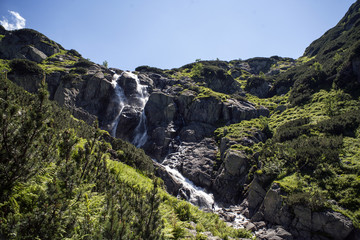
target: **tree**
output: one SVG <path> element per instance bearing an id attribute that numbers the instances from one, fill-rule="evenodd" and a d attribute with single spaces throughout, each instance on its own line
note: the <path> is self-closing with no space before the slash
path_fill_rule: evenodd
<path id="1" fill-rule="evenodd" d="M 106 68 L 108 68 L 108 63 L 105 59 L 105 62 L 104 60 L 102 65 Z"/>
<path id="2" fill-rule="evenodd" d="M 52 120 L 50 116 L 48 100 L 48 94 L 45 83 L 41 85 L 36 96 L 29 99 L 15 91 L 13 86 L 10 86 L 11 83 L 7 80 L 2 78 L 0 92 L 0 150 L 0 200 L 4 200 L 11 194 L 13 187 L 21 182 L 25 182 L 30 178 L 42 170 L 48 163 L 52 161 L 55 153 L 56 140 L 52 127 Z M 18 104 L 18 100 L 27 102 L 25 105 Z"/>

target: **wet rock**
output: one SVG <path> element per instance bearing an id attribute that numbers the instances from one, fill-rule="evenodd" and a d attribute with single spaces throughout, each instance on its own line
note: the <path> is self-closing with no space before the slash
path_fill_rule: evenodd
<path id="1" fill-rule="evenodd" d="M 154 161 L 153 162 L 155 168 L 155 172 L 156 176 L 160 177 L 164 182 L 165 188 L 166 186 L 166 191 L 171 194 L 176 196 L 179 192 L 182 186 L 182 183 L 178 181 L 174 178 L 172 176 L 165 168 L 165 167 L 158 163 Z"/>
<path id="2" fill-rule="evenodd" d="M 133 133 L 135 128 L 136 128 L 140 121 L 141 111 L 141 109 L 132 107 L 127 105 L 128 106 L 125 106 L 119 119 L 119 122 L 116 131 L 116 137 L 121 138 L 130 142 L 132 141 Z"/>

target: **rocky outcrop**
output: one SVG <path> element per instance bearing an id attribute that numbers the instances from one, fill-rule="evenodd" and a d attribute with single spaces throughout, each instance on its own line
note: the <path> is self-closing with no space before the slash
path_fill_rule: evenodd
<path id="1" fill-rule="evenodd" d="M 48 81 L 53 85 L 54 85 L 53 79 L 59 81 L 58 87 L 52 86 L 57 89 L 54 92 L 53 97 L 55 101 L 69 109 L 78 117 L 86 122 L 91 123 L 96 119 L 99 118 L 100 123 L 105 120 L 101 117 L 105 115 L 104 108 L 109 102 L 109 98 L 114 94 L 114 90 L 110 81 L 110 79 L 105 77 L 104 73 L 100 67 L 94 65 L 87 74 L 78 76 L 69 74 L 61 76 L 57 74 L 53 74 L 48 77 Z"/>
<path id="2" fill-rule="evenodd" d="M 5 35 L 0 42 L 0 58 L 7 59 L 26 59 L 40 63 L 41 62 L 48 57 L 56 53 L 60 52 L 61 49 L 63 49 L 60 45 L 49 39 L 42 34 L 34 30 L 28 29 L 22 29 L 14 31 L 3 31 L 4 35 Z"/>
<path id="3" fill-rule="evenodd" d="M 269 190 L 266 193 L 262 186 L 258 184 L 259 179 L 255 178 L 251 184 L 247 192 L 247 196 L 242 204 L 246 216 L 251 217 L 251 221 L 256 224 L 251 228 L 255 228 L 257 222 L 264 221 L 267 223 L 268 228 L 257 233 L 257 236 L 261 239 L 270 239 L 269 237 L 274 236 L 281 237 L 276 229 L 271 230 L 273 225 L 279 226 L 292 235 L 284 237 L 278 239 L 348 239 L 346 238 L 357 233 L 350 219 L 338 212 L 335 212 L 331 210 L 315 211 L 306 206 L 300 205 L 288 205 L 284 197 L 288 194 L 282 190 L 279 184 L 275 183 L 270 186 Z"/>
<path id="4" fill-rule="evenodd" d="M 216 177 L 214 187 L 213 187 L 222 197 L 222 201 L 236 203 L 239 199 L 242 193 L 243 187 L 246 180 L 249 168 L 248 158 L 240 151 L 232 150 L 228 150 L 225 154 L 223 164 L 219 171 L 219 173 Z"/>

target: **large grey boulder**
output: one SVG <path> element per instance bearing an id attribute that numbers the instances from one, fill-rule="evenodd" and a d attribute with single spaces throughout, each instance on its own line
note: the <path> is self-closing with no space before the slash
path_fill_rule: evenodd
<path id="1" fill-rule="evenodd" d="M 243 214 L 248 218 L 252 218 L 255 213 L 260 207 L 266 195 L 266 191 L 263 186 L 263 185 L 256 175 L 255 175 L 254 179 L 253 179 L 244 195 L 246 196 L 242 203 L 241 202 L 241 207 L 243 210 Z"/>
<path id="2" fill-rule="evenodd" d="M 321 232 L 332 237 L 334 239 L 344 239 L 351 233 L 354 228 L 354 227 L 350 219 L 346 217 L 340 213 L 331 211 L 327 211 L 325 212 L 313 212 L 312 215 L 311 224 L 311 228 L 312 232 Z"/>

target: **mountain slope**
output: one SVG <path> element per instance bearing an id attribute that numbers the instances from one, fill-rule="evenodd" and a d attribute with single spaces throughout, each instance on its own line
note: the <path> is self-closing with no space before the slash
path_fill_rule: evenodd
<path id="1" fill-rule="evenodd" d="M 10 32 L 0 29 L 2 37 L 0 41 L 1 71 L 6 70 L 4 76 L 30 92 L 42 94 L 44 90 L 38 86 L 46 81 L 51 99 L 68 109 L 76 117 L 92 124 L 98 118 L 100 127 L 118 137 L 133 143 L 140 130 L 145 140 L 141 146 L 146 153 L 168 167 L 175 168 L 196 184 L 205 188 L 213 193 L 217 202 L 224 205 L 234 204 L 251 222 L 245 226 L 249 229 L 256 230 L 259 239 L 274 235 L 284 239 L 357 239 L 359 235 L 360 219 L 359 184 L 360 168 L 359 67 L 359 0 L 338 24 L 309 46 L 302 57 L 296 60 L 277 56 L 244 60 L 222 61 L 197 61 L 179 68 L 164 70 L 146 66 L 138 67 L 134 73 L 124 72 L 118 69 L 108 69 L 83 58 L 74 50 L 66 50 L 34 30 L 23 30 Z M 156 182 L 139 176 L 135 177 L 143 185 L 139 191 L 126 173 L 133 171 L 123 165 L 119 165 L 111 169 L 110 175 L 123 168 L 119 182 L 125 197 L 128 192 L 137 204 L 130 205 L 134 212 L 130 217 L 138 218 L 143 211 L 136 208 L 143 203 L 140 196 L 154 196 L 153 207 L 161 212 L 165 227 L 162 231 L 165 237 L 184 236 L 183 228 L 191 228 L 189 221 L 202 221 L 197 228 L 203 230 L 201 224 L 218 236 L 235 236 L 241 232 L 227 229 L 221 232 L 214 226 L 221 223 L 209 215 L 212 223 L 205 226 L 206 218 L 193 208 L 166 195 L 157 203 Z M 111 160 L 120 160 L 150 175 L 154 172 L 150 159 L 132 145 L 101 132 L 101 138 L 95 141 L 96 148 L 107 147 L 105 157 L 110 166 L 117 165 Z M 80 124 L 81 131 L 75 128 L 79 122 L 65 114 L 67 119 L 66 129 L 73 128 L 77 135 L 59 132 L 58 154 L 54 156 L 62 165 L 69 155 L 71 163 L 76 163 L 80 150 L 93 142 L 94 130 L 88 130 Z M 106 197 L 109 193 L 106 187 L 101 191 L 104 181 L 89 180 L 97 190 L 89 194 L 92 212 L 100 213 L 100 201 L 122 208 L 121 203 Z M 28 186 L 19 194 L 15 186 L 14 191 L 5 202 L 12 209 L 6 211 L 6 221 L 16 223 L 12 229 L 16 231 L 19 221 L 14 216 L 18 210 L 13 200 L 21 202 L 21 212 L 27 204 L 22 201 L 28 197 L 28 190 L 32 193 L 34 186 Z M 156 174 L 161 175 L 168 191 L 182 198 L 191 199 L 188 193 L 160 167 L 155 169 Z M 42 179 L 35 189 L 52 190 L 49 184 L 57 174 L 63 177 L 61 168 L 58 172 L 48 168 L 35 175 Z M 67 134 L 79 141 L 72 151 L 62 153 Z M 150 231 L 131 224 L 126 226 L 140 235 Z M 23 35 L 24 41 L 14 45 L 12 39 Z M 17 119 L 14 130 L 26 128 Z M 13 116 L 14 110 L 10 107 L 2 115 Z M 26 214 L 33 214 L 25 211 L 19 215 L 26 225 Z M 79 189 L 92 188 L 86 183 L 79 183 Z M 29 119 L 41 117 L 28 112 Z M 13 97 L 13 104 L 24 98 Z M 33 144 L 42 145 L 44 140 L 40 139 Z M 86 217 L 85 208 L 80 208 L 80 212 Z M 140 100 L 139 87 L 144 90 Z M 2 91 L 5 100 L 7 87 Z M 84 220 L 76 220 L 81 226 Z M 110 143 L 103 145 L 101 139 Z M 109 211 L 107 221 L 111 220 Z M 225 218 L 231 219 L 231 214 Z"/>

